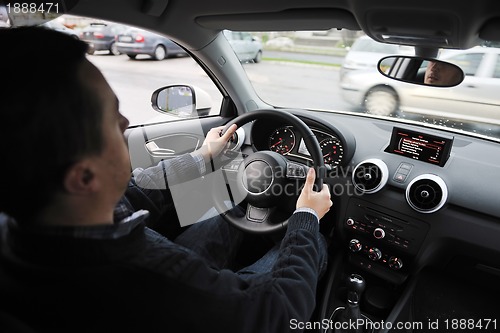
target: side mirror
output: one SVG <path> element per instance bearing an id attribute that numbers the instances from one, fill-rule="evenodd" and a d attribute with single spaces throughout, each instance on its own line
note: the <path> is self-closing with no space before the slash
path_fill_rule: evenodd
<path id="1" fill-rule="evenodd" d="M 465 76 L 461 68 L 454 64 L 435 59 L 410 56 L 389 56 L 381 59 L 378 64 L 378 69 L 381 74 L 392 79 L 409 83 L 438 87 L 452 87 L 461 83 Z"/>
<path id="2" fill-rule="evenodd" d="M 153 109 L 161 113 L 166 113 L 170 115 L 175 115 L 181 117 L 194 117 L 208 115 L 211 108 L 211 100 L 209 95 L 201 89 L 185 85 L 172 85 L 170 86 L 162 87 L 153 92 L 151 99 Z"/>

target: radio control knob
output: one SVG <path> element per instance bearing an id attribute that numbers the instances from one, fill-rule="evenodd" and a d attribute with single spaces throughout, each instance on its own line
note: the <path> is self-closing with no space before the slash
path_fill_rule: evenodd
<path id="1" fill-rule="evenodd" d="M 382 255 L 381 251 L 377 248 L 375 247 L 373 247 L 369 249 L 368 254 L 369 259 L 370 259 L 373 261 L 378 261 L 380 258 L 381 260 Z"/>
<path id="2" fill-rule="evenodd" d="M 346 224 L 349 226 L 351 226 L 355 224 L 355 222 L 352 218 L 348 218 L 350 219 L 347 219 Z"/>
<path id="3" fill-rule="evenodd" d="M 390 268 L 394 270 L 398 270 L 402 268 L 403 267 L 403 263 L 401 259 L 393 256 L 389 258 L 388 264 Z"/>
<path id="4" fill-rule="evenodd" d="M 351 251 L 355 253 L 361 251 L 362 249 L 362 244 L 356 239 L 352 239 L 349 244 L 349 248 Z"/>
<path id="5" fill-rule="evenodd" d="M 377 239 L 383 239 L 385 237 L 385 233 L 384 229 L 380 228 L 376 228 L 373 232 L 373 236 Z"/>

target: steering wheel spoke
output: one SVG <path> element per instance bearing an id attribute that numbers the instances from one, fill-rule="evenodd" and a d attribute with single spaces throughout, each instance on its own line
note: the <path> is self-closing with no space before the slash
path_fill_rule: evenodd
<path id="1" fill-rule="evenodd" d="M 232 210 L 228 211 L 224 214 L 224 218 L 225 218 L 232 223 L 238 225 L 244 225 L 254 233 L 260 233 L 264 232 L 266 233 L 280 230 L 287 225 L 288 221 L 286 212 L 276 207 L 257 207 L 247 203 L 246 212 L 243 214 L 239 211 Z"/>
<path id="2" fill-rule="evenodd" d="M 222 166 L 221 169 L 223 171 L 226 184 L 235 183 L 238 175 L 240 165 L 244 162 L 244 157 L 238 157 L 236 158 L 231 160 Z"/>
<path id="3" fill-rule="evenodd" d="M 246 219 L 251 222 L 256 223 L 269 223 L 271 215 L 275 209 L 274 207 L 270 207 L 264 208 L 256 207 L 250 204 L 247 205 L 246 215 Z"/>
<path id="4" fill-rule="evenodd" d="M 295 162 L 288 161 L 286 164 L 286 177 L 289 179 L 306 179 L 306 176 L 309 169 L 309 167 L 303 164 Z"/>

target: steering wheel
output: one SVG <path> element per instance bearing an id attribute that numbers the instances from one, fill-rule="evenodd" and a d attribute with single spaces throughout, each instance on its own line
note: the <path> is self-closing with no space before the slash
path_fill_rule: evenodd
<path id="1" fill-rule="evenodd" d="M 269 150 L 252 153 L 244 158 L 237 168 L 235 184 L 241 199 L 247 201 L 247 209 L 244 215 L 228 208 L 224 201 L 218 195 L 214 194 L 214 205 L 220 215 L 229 223 L 246 232 L 255 233 L 269 233 L 284 229 L 287 225 L 288 219 L 291 215 L 290 211 L 284 211 L 284 203 L 290 204 L 289 192 L 283 190 L 286 186 L 306 177 L 307 173 L 307 167 L 299 163 L 288 161 L 284 156 Z M 293 126 L 301 135 L 313 161 L 313 166 L 316 172 L 315 190 L 320 191 L 322 187 L 326 171 L 320 146 L 315 136 L 311 130 L 301 119 L 294 115 L 283 111 L 275 110 L 259 110 L 243 114 L 227 123 L 222 133 L 226 132 L 231 125 L 236 124 L 238 128 L 247 123 L 259 119 L 279 120 Z M 296 197 L 293 197 L 293 207 L 295 207 Z"/>

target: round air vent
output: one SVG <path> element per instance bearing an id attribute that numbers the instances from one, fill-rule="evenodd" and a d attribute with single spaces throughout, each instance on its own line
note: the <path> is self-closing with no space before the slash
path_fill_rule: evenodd
<path id="1" fill-rule="evenodd" d="M 381 160 L 377 159 L 368 159 L 358 164 L 354 169 L 352 176 L 352 180 L 356 189 L 362 193 L 370 194 L 379 191 L 387 183 L 388 177 L 388 168 L 386 164 Z"/>
<path id="2" fill-rule="evenodd" d="M 406 199 L 409 205 L 418 212 L 425 213 L 431 213 L 435 212 L 441 208 L 447 200 L 448 192 L 445 182 L 438 176 L 431 174 L 424 174 L 413 179 L 406 188 Z"/>

